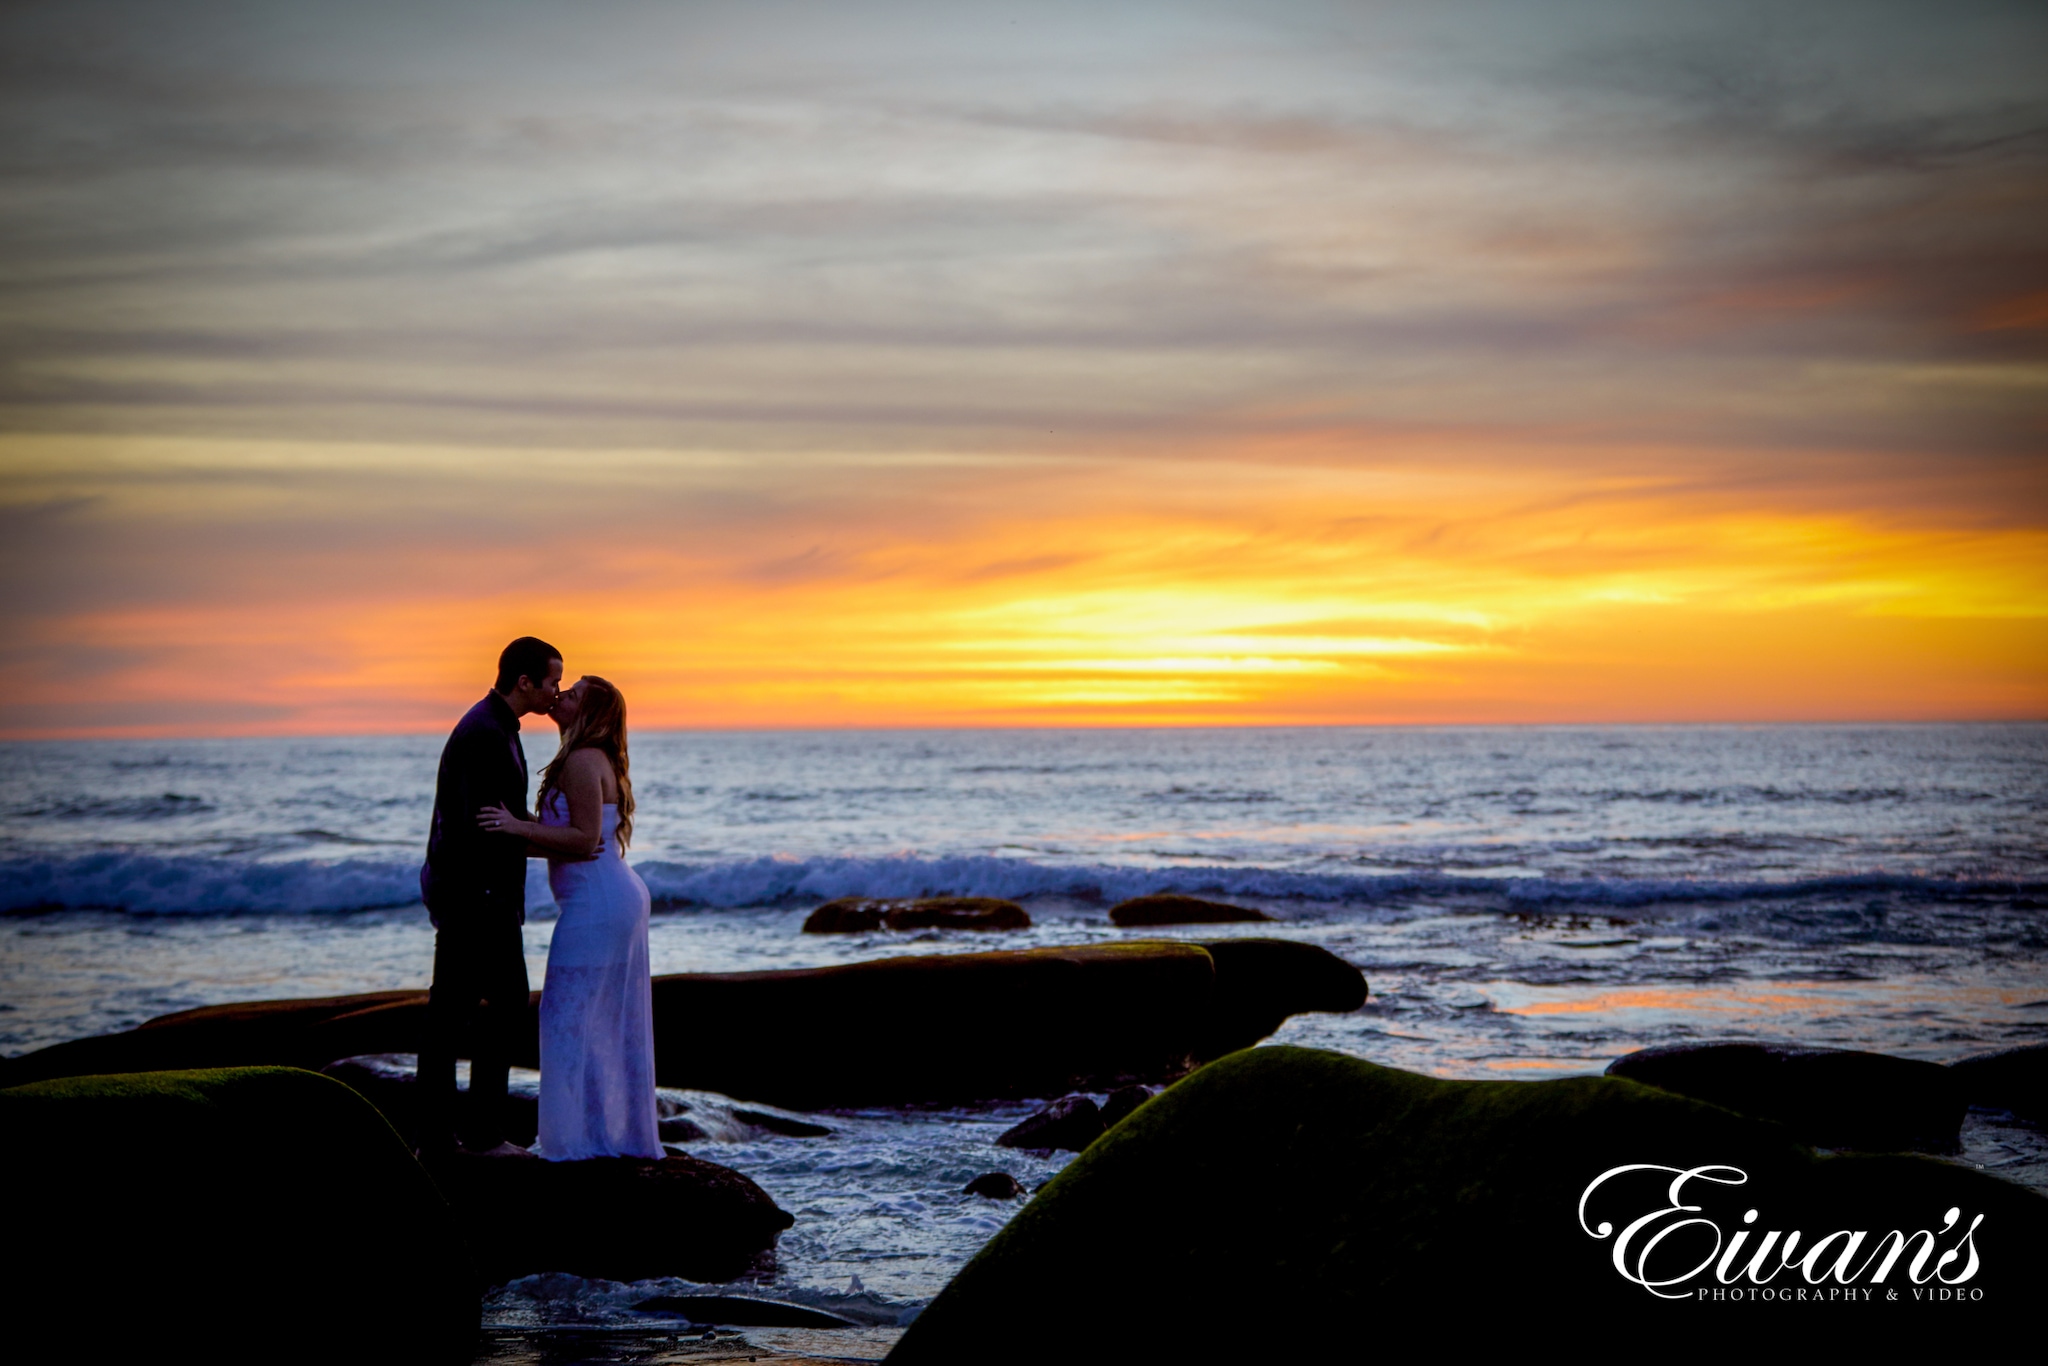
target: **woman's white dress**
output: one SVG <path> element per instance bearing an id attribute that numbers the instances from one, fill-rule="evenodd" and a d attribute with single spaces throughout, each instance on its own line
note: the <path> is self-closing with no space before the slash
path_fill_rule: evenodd
<path id="1" fill-rule="evenodd" d="M 663 1157 L 657 1125 L 648 933 L 650 899 L 644 882 L 619 855 L 616 839 L 617 807 L 609 802 L 602 809 L 603 852 L 592 861 L 549 861 L 549 882 L 560 913 L 551 941 L 540 1009 L 540 1091 L 537 1154 L 558 1162 L 610 1156 Z M 539 815 L 543 825 L 568 826 L 566 800 L 555 790 Z"/>

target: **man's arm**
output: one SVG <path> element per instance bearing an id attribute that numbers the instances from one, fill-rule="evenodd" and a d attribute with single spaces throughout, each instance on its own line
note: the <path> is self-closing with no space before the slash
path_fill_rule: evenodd
<path id="1" fill-rule="evenodd" d="M 481 871 L 479 864 L 487 849 L 484 833 L 475 826 L 475 811 L 490 800 L 489 796 L 499 785 L 475 729 L 469 729 L 452 736 L 440 771 L 437 795 L 437 811 L 440 821 L 440 857 L 436 863 L 441 874 L 475 875 Z"/>

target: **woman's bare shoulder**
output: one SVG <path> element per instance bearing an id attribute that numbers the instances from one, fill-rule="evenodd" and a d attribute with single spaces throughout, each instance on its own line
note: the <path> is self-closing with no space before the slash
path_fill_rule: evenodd
<path id="1" fill-rule="evenodd" d="M 596 774 L 600 775 L 610 770 L 610 759 L 598 748 L 585 746 L 572 750 L 565 760 L 565 772 L 577 775 Z"/>

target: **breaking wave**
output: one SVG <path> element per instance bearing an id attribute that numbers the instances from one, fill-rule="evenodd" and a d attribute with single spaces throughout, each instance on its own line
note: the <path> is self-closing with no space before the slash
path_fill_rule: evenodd
<path id="1" fill-rule="evenodd" d="M 1454 901 L 1462 907 L 1512 912 L 1567 908 L 1628 909 L 1671 903 L 1766 901 L 1898 893 L 1939 899 L 1988 895 L 2030 897 L 2048 894 L 2048 883 L 2004 879 L 1982 880 L 1871 872 L 1780 881 L 1462 876 L 1445 873 L 1362 872 L 1203 865 L 1143 866 L 1039 863 L 987 856 L 760 858 L 702 863 L 649 861 L 636 864 L 658 907 L 782 908 L 846 896 L 899 897 L 963 895 L 1024 899 L 1036 897 L 1108 903 L 1147 893 L 1167 891 L 1260 901 L 1389 905 L 1412 901 Z M 417 863 L 383 860 L 263 861 L 109 853 L 0 860 L 0 912 L 96 908 L 147 914 L 326 913 L 402 907 L 417 903 Z M 530 866 L 528 903 L 540 908 L 551 902 L 541 865 Z"/>

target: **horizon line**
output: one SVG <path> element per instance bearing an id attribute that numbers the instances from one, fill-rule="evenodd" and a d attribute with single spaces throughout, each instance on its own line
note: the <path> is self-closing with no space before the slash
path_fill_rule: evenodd
<path id="1" fill-rule="evenodd" d="M 656 725 L 638 728 L 640 734 L 705 734 L 890 733 L 1103 731 L 1288 730 L 1616 729 L 1719 728 L 2011 726 L 2048 725 L 2048 716 L 1977 717 L 1561 720 L 1323 721 L 1034 723 L 785 725 Z M 222 731 L 120 731 L 110 728 L 69 733 L 0 733 L 0 744 L 238 740 L 332 740 L 427 737 L 444 734 L 440 726 L 383 730 Z"/>

